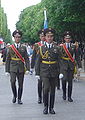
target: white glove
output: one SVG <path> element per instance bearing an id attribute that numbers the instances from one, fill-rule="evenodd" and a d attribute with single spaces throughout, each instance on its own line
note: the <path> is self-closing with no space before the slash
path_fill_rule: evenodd
<path id="1" fill-rule="evenodd" d="M 34 69 L 30 69 L 30 75 L 32 75 L 34 71 Z"/>
<path id="2" fill-rule="evenodd" d="M 27 71 L 26 70 L 25 75 L 28 75 L 29 73 L 29 71 Z"/>
<path id="3" fill-rule="evenodd" d="M 62 79 L 64 76 L 61 72 L 59 75 L 59 79 Z"/>
<path id="4" fill-rule="evenodd" d="M 34 69 L 31 68 L 30 71 L 33 72 L 34 72 Z"/>
<path id="5" fill-rule="evenodd" d="M 35 77 L 38 79 L 40 79 L 40 76 L 36 75 Z"/>
<path id="6" fill-rule="evenodd" d="M 10 75 L 9 72 L 6 72 L 5 75 L 8 76 Z"/>
<path id="7" fill-rule="evenodd" d="M 78 70 L 80 73 L 81 69 L 81 68 L 79 68 Z"/>

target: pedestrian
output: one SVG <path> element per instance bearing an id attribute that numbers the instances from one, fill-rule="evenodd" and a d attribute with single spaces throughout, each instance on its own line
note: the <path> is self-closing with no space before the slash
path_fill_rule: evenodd
<path id="1" fill-rule="evenodd" d="M 3 60 L 3 64 L 4 64 L 6 60 L 6 56 L 7 54 L 8 48 L 10 45 L 10 43 L 7 43 L 6 47 L 4 47 L 4 49 L 2 51 Z"/>
<path id="2" fill-rule="evenodd" d="M 48 107 L 49 109 L 49 113 L 51 114 L 55 114 L 54 107 L 55 96 L 56 80 L 58 77 L 59 70 L 58 65 L 58 54 L 59 54 L 57 46 L 53 40 L 54 40 L 54 37 L 55 33 L 54 29 L 50 28 L 48 28 L 45 30 L 45 34 L 46 44 L 40 47 L 37 58 L 36 63 L 36 75 L 40 77 L 41 78 L 43 82 L 44 96 L 44 107 L 43 114 L 48 114 Z"/>
<path id="3" fill-rule="evenodd" d="M 33 70 L 35 66 L 37 55 L 39 47 L 44 45 L 45 44 L 45 40 L 44 31 L 43 29 L 38 31 L 38 35 L 40 40 L 40 42 L 35 43 L 33 49 L 33 54 L 31 58 L 31 71 L 29 72 L 33 72 Z M 42 90 L 43 84 L 42 86 L 42 81 L 39 77 L 38 80 L 38 104 L 41 104 L 42 102 Z"/>
<path id="4" fill-rule="evenodd" d="M 83 49 L 83 54 L 84 66 L 84 73 L 85 71 L 85 45 Z"/>
<path id="5" fill-rule="evenodd" d="M 6 56 L 7 50 L 5 46 L 2 51 L 2 56 L 1 57 L 3 58 L 2 62 L 3 60 L 3 64 L 4 64 L 6 60 Z"/>
<path id="6" fill-rule="evenodd" d="M 73 84 L 73 80 L 75 65 L 75 61 L 73 57 L 73 56 L 75 53 L 76 49 L 76 45 L 72 43 L 72 34 L 68 31 L 67 30 L 64 34 L 64 43 L 60 45 L 60 51 L 61 55 L 60 64 L 60 73 L 62 74 L 59 75 L 60 79 L 62 75 L 63 79 L 62 77 L 62 82 L 63 96 L 63 100 L 66 100 L 66 87 L 68 81 L 68 100 L 69 102 L 73 102 L 73 100 L 71 96 L 72 96 L 72 90 Z M 79 62 L 78 67 L 81 68 L 81 63 L 80 64 Z M 80 59 L 76 59 L 78 63 L 79 61 L 80 63 Z"/>
<path id="7" fill-rule="evenodd" d="M 79 44 L 76 40 L 75 44 L 76 48 L 75 53 L 75 57 L 74 55 L 75 59 L 77 71 L 75 75 L 74 73 L 74 80 L 79 81 L 80 77 L 80 71 L 81 69 L 79 67 L 78 69 L 79 65 L 77 64 L 80 64 L 81 68 L 82 68 L 82 64 L 79 63 L 81 63 L 82 57 L 82 52 L 80 46 L 79 48 Z"/>
<path id="8" fill-rule="evenodd" d="M 21 101 L 23 90 L 24 75 L 25 71 L 25 66 L 26 68 L 26 72 L 27 74 L 30 68 L 29 65 L 29 59 L 27 53 L 26 47 L 20 43 L 21 41 L 22 36 L 22 32 L 19 30 L 15 30 L 12 35 L 13 35 L 15 42 L 13 45 L 10 45 L 7 55 L 6 62 L 6 74 L 8 75 L 10 72 L 10 79 L 11 85 L 13 96 L 12 102 L 15 103 L 16 103 L 16 97 L 18 100 L 18 104 L 23 104 L 23 102 Z M 16 81 L 16 77 L 18 81 L 18 91 L 17 93 Z"/>

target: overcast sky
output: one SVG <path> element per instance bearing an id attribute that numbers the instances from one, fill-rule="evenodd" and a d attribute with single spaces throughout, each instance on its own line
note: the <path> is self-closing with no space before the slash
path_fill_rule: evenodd
<path id="1" fill-rule="evenodd" d="M 7 15 L 8 27 L 11 31 L 12 32 L 16 29 L 15 27 L 16 21 L 17 23 L 20 14 L 23 9 L 29 6 L 34 5 L 41 2 L 41 0 L 1 0 L 2 7 L 4 8 L 4 11 Z"/>

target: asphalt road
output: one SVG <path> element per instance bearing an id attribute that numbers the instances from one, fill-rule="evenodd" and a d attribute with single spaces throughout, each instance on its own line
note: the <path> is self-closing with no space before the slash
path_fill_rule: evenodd
<path id="1" fill-rule="evenodd" d="M 62 100 L 62 88 L 61 90 L 57 90 L 56 88 L 55 106 L 56 115 L 47 114 L 49 115 L 43 115 L 43 104 L 40 104 L 40 106 L 37 102 L 37 78 L 36 80 L 35 75 L 25 75 L 24 86 L 24 90 L 22 99 L 23 103 L 23 105 L 19 105 L 16 103 L 17 104 L 12 104 L 12 94 L 10 86 L 10 77 L 5 75 L 5 69 L 4 65 L 0 65 L 0 120 L 85 120 L 85 74 L 82 70 L 81 75 L 81 77 L 79 81 L 75 81 L 73 85 L 73 93 L 72 97 L 74 101 L 73 103 L 69 103 L 67 100 L 65 101 Z"/>

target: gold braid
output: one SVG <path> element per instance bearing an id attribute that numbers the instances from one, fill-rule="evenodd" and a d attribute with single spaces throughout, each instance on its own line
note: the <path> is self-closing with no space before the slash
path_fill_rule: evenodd
<path id="1" fill-rule="evenodd" d="M 42 48 L 40 46 L 40 54 L 42 57 L 42 59 L 47 59 L 48 57 L 48 49 L 45 53 L 44 55 L 42 52 Z"/>

